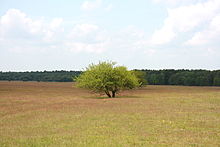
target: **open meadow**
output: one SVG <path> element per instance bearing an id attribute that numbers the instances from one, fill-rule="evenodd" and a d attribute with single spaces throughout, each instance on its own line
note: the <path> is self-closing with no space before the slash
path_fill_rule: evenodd
<path id="1" fill-rule="evenodd" d="M 45 82 L 0 82 L 0 146 L 19 146 L 23 147 L 38 146 L 92 146 L 96 147 L 103 146 L 108 147 L 127 146 L 220 146 L 220 87 L 198 87 L 176 86 L 147 86 L 140 89 L 122 92 L 115 98 L 108 98 L 103 95 L 94 94 L 86 90 L 75 88 L 73 83 Z"/>

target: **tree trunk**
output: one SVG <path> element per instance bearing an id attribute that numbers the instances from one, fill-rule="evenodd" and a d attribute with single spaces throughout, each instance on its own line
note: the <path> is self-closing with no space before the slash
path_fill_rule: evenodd
<path id="1" fill-rule="evenodd" d="M 115 98 L 115 95 L 116 91 L 112 91 L 112 97 Z"/>
<path id="2" fill-rule="evenodd" d="M 111 96 L 109 92 L 110 91 L 105 91 L 106 95 L 110 98 L 111 98 Z"/>

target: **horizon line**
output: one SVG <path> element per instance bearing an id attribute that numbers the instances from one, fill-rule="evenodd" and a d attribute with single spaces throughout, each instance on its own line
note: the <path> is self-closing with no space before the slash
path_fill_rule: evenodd
<path id="1" fill-rule="evenodd" d="M 0 72 L 59 72 L 63 71 L 68 72 L 74 71 L 75 72 L 80 72 L 85 70 L 66 70 L 60 69 L 62 70 L 25 70 L 21 71 L 17 70 L 18 71 L 12 70 L 4 71 L 0 70 Z M 209 70 L 211 69 L 205 69 L 201 68 L 195 69 L 179 68 L 177 69 L 171 68 L 165 68 L 163 69 L 130 69 L 133 70 L 153 70 L 157 71 L 164 70 L 192 70 L 190 71 L 195 70 L 201 70 L 212 71 L 216 71 L 220 70 L 220 69 L 215 69 Z"/>

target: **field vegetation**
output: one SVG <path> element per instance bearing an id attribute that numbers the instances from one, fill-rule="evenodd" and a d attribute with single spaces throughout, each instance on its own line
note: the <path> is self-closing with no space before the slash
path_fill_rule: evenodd
<path id="1" fill-rule="evenodd" d="M 117 97 L 113 99 L 84 90 L 75 87 L 73 83 L 49 82 L 0 82 L 0 146 L 20 146 L 24 147 L 39 146 L 93 146 L 97 147 L 102 146 L 110 146 L 114 147 L 121 146 L 188 146 L 220 146 L 220 87 L 209 87 L 167 86 L 148 86 L 133 90 L 120 93 Z"/>

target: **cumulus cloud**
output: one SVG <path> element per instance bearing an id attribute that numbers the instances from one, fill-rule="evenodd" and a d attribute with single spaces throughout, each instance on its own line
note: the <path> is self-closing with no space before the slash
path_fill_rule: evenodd
<path id="1" fill-rule="evenodd" d="M 91 53 L 101 53 L 106 49 L 107 45 L 107 43 L 106 42 L 92 43 L 75 42 L 74 42 L 68 42 L 65 44 L 68 48 L 68 49 L 74 52 L 80 52 L 85 51 Z"/>
<path id="2" fill-rule="evenodd" d="M 86 23 L 73 25 L 72 29 L 64 31 L 64 27 L 61 24 L 65 21 L 61 18 L 55 18 L 48 22 L 42 19 L 38 20 L 34 20 L 29 17 L 23 12 L 17 9 L 9 9 L 0 19 L 0 44 L 1 48 L 2 48 L 16 52 L 39 51 L 60 48 L 66 48 L 71 51 L 82 52 L 89 52 L 100 53 L 106 49 L 106 45 L 108 40 L 104 29 L 102 29 L 98 26 L 93 24 L 88 24 Z"/>
<path id="3" fill-rule="evenodd" d="M 93 24 L 76 24 L 70 32 L 68 38 L 65 42 L 65 44 L 69 50 L 73 51 L 74 52 L 84 52 L 82 51 L 88 52 L 101 53 L 113 49 L 126 51 L 130 51 L 140 49 L 146 47 L 146 40 L 144 31 L 143 31 L 139 29 L 134 26 L 128 26 L 116 32 L 110 32 L 104 29 L 97 25 Z"/>
<path id="4" fill-rule="evenodd" d="M 36 20 L 32 19 L 29 17 L 23 12 L 17 9 L 9 9 L 0 19 L 0 42 L 1 48 L 5 48 L 9 49 L 13 51 L 22 51 L 39 50 L 37 51 L 43 50 L 45 45 L 52 44 L 53 44 L 56 39 L 57 39 L 59 32 L 62 32 L 62 28 L 61 26 L 62 22 L 62 18 L 56 18 L 50 22 L 48 23 L 41 19 Z M 42 46 L 38 48 L 37 47 L 37 46 Z"/>
<path id="5" fill-rule="evenodd" d="M 99 27 L 97 25 L 91 24 L 77 24 L 72 30 L 70 36 L 71 34 L 71 37 L 75 38 L 83 36 L 86 36 L 97 31 L 98 31 Z"/>
<path id="6" fill-rule="evenodd" d="M 130 25 L 121 30 L 112 37 L 112 41 L 113 41 L 115 45 L 127 50 L 135 50 L 143 48 L 146 44 L 145 32 L 143 30 L 139 29 L 136 27 L 132 25 Z"/>
<path id="7" fill-rule="evenodd" d="M 124 51 L 128 51 L 140 49 L 146 47 L 146 43 L 145 32 L 139 29 L 134 26 L 128 26 L 115 32 L 111 32 L 103 28 L 96 24 L 86 23 L 72 24 L 72 27 L 68 26 L 67 28 L 65 25 L 65 20 L 61 18 L 55 18 L 50 20 L 38 19 L 33 19 L 23 12 L 17 9 L 9 9 L 4 15 L 0 17 L 0 45 L 1 49 L 10 50 L 14 52 L 43 52 L 57 50 L 69 51 L 75 53 L 83 52 L 96 53 L 100 54 L 108 50 L 114 49 Z"/>
<path id="8" fill-rule="evenodd" d="M 152 36 L 151 43 L 154 44 L 158 45 L 168 43 L 176 38 L 181 33 L 193 31 L 202 25 L 206 25 L 205 24 L 210 22 L 220 11 L 220 1 L 218 0 L 211 0 L 202 3 L 198 3 L 186 6 L 182 6 L 177 8 L 168 9 L 168 15 L 164 22 L 164 24 L 162 28 L 155 31 L 153 35 Z"/>
<path id="9" fill-rule="evenodd" d="M 187 45 L 191 45 L 195 46 L 198 45 L 202 45 L 218 42 L 220 42 L 220 14 L 219 15 L 214 17 L 210 22 L 207 28 L 203 30 L 200 32 L 196 32 L 191 39 L 186 42 L 185 44 Z"/>
<path id="10" fill-rule="evenodd" d="M 108 41 L 108 36 L 105 30 L 94 24 L 77 24 L 77 25 L 73 27 L 68 36 L 68 41 L 65 43 L 70 50 L 73 51 L 79 52 L 80 51 L 86 51 L 91 52 L 100 53 L 106 50 L 109 39 Z"/>
<path id="11" fill-rule="evenodd" d="M 17 37 L 21 38 L 24 37 L 28 37 L 35 34 L 36 35 L 42 32 L 42 21 L 38 20 L 39 21 L 34 21 L 27 17 L 26 14 L 16 9 L 9 9 L 4 16 L 1 17 L 0 22 L 1 36 L 4 37 Z"/>
<path id="12" fill-rule="evenodd" d="M 63 21 L 63 19 L 61 18 L 55 18 L 55 20 L 54 18 L 50 24 L 50 28 L 54 30 L 55 30 L 60 27 Z"/>
<path id="13" fill-rule="evenodd" d="M 118 51 L 137 51 L 138 49 L 142 49 L 146 47 L 146 42 L 145 33 L 144 31 L 139 29 L 134 26 L 128 26 L 116 32 L 110 32 L 96 25 L 92 24 L 79 24 L 74 27 L 70 33 L 69 38 L 69 39 L 66 43 L 69 49 L 75 52 L 85 51 L 90 52 L 101 53 L 107 50 L 111 50 L 114 49 Z M 70 40 L 74 41 L 75 42 L 71 42 Z"/>

